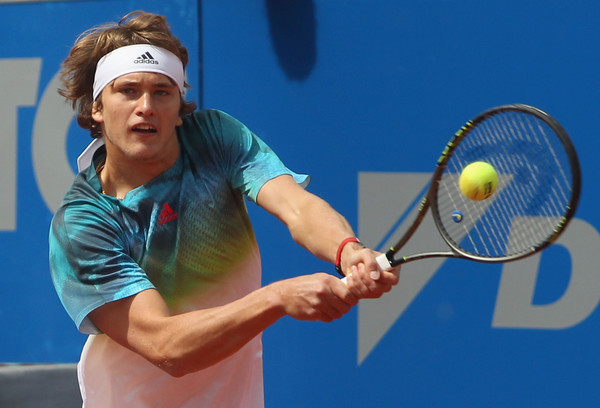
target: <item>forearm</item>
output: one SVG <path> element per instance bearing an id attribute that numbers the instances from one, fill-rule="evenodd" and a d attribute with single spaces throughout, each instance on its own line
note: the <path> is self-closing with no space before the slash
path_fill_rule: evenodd
<path id="1" fill-rule="evenodd" d="M 338 278 L 328 274 L 321 273 L 302 276 L 275 282 L 259 289 L 233 302 L 218 307 L 193 311 L 176 315 L 172 315 L 159 293 L 152 289 L 141 292 L 131 297 L 103 305 L 89 315 L 98 328 L 118 343 L 145 358 L 173 376 L 180 376 L 206 368 L 233 354 L 280 318 L 287 315 L 296 319 L 329 322 L 340 317 L 359 301 Z"/>
<path id="2" fill-rule="evenodd" d="M 288 316 L 298 320 L 330 322 L 344 315 L 359 301 L 337 277 L 324 273 L 317 273 L 274 282 L 253 292 L 241 299 L 219 308 L 198 311 L 177 317 L 171 321 L 174 325 L 170 330 L 163 331 L 166 336 L 170 332 L 187 334 L 172 337 L 173 340 L 166 343 L 168 349 L 177 351 L 176 367 L 183 373 L 192 372 L 214 364 L 234 353 L 244 345 L 283 316 Z"/>
<path id="3" fill-rule="evenodd" d="M 90 318 L 99 329 L 118 343 L 143 357 L 173 376 L 181 376 L 210 366 L 232 354 L 285 314 L 285 310 L 271 287 L 263 287 L 238 300 L 216 308 L 198 310 L 176 315 L 172 315 L 163 299 L 156 290 L 146 290 L 128 298 L 108 303 L 90 313 Z"/>
<path id="4" fill-rule="evenodd" d="M 346 219 L 323 200 L 299 187 L 290 176 L 281 176 L 267 182 L 260 191 L 257 199 L 257 203 L 279 219 L 287 226 L 294 240 L 303 247 L 319 258 L 334 264 L 341 243 L 347 238 L 356 236 Z M 340 266 L 343 275 L 353 274 L 355 279 L 350 282 L 349 287 L 356 296 L 363 297 L 377 297 L 397 282 L 397 276 L 391 274 L 382 281 L 379 269 L 376 260 L 377 253 L 355 242 L 350 242 L 343 246 L 340 255 Z"/>
<path id="5" fill-rule="evenodd" d="M 169 317 L 167 325 L 160 330 L 160 335 L 156 340 L 163 350 L 157 354 L 153 363 L 175 376 L 179 376 L 206 368 L 232 355 L 280 318 L 285 315 L 284 309 L 274 295 L 272 287 L 264 287 L 235 302 L 216 308 L 195 311 L 179 315 Z"/>
<path id="6" fill-rule="evenodd" d="M 334 263 L 337 250 L 340 244 L 344 239 L 355 235 L 354 231 L 346 219 L 323 200 L 313 195 L 312 195 L 298 206 L 298 210 L 295 218 L 287 225 L 295 242 L 302 246 L 319 258 L 328 262 Z"/>
<path id="7" fill-rule="evenodd" d="M 339 244 L 346 238 L 354 235 L 352 228 L 345 218 L 319 197 L 303 189 L 289 176 L 281 176 L 267 182 L 261 189 L 257 198 L 257 203 L 284 223 L 297 243 L 319 258 L 329 262 L 334 262 Z"/>

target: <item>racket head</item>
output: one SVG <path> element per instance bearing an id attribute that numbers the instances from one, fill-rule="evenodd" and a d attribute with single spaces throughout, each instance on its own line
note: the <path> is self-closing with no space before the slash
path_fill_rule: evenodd
<path id="1" fill-rule="evenodd" d="M 559 123 L 548 114 L 532 106 L 516 104 L 496 107 L 484 112 L 463 126 L 450 141 L 439 160 L 428 196 L 435 222 L 443 238 L 452 249 L 456 256 L 484 262 L 506 262 L 520 259 L 542 250 L 558 238 L 574 215 L 578 204 L 581 190 L 581 173 L 576 151 L 568 135 Z M 498 182 L 496 190 L 489 198 L 479 201 L 468 199 L 459 189 L 459 178 L 462 171 L 469 163 L 483 161 L 492 165 L 497 172 Z"/>

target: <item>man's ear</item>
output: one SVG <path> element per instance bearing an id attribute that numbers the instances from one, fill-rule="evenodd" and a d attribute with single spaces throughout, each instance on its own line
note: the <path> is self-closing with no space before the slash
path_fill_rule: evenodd
<path id="1" fill-rule="evenodd" d="M 99 123 L 102 123 L 103 119 L 102 110 L 98 102 L 94 102 L 92 106 L 91 112 L 91 116 L 93 120 Z"/>

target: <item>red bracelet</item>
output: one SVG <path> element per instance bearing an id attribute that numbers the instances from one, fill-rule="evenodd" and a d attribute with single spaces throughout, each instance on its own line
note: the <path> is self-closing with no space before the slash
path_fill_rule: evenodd
<path id="1" fill-rule="evenodd" d="M 341 255 L 345 245 L 351 242 L 355 242 L 361 244 L 362 246 L 362 244 L 358 238 L 354 237 L 350 237 L 345 239 L 344 239 L 340 244 L 338 248 L 334 265 L 336 270 L 341 276 L 345 276 L 342 271 L 341 266 Z"/>

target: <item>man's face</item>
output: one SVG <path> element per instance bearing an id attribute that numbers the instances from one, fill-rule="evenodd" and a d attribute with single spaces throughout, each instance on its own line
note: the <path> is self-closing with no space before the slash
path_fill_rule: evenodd
<path id="1" fill-rule="evenodd" d="M 179 151 L 175 128 L 182 123 L 179 113 L 181 101 L 178 87 L 167 77 L 161 74 L 145 72 L 139 72 L 124 75 L 118 78 L 104 88 L 101 95 L 102 107 L 100 111 L 95 104 L 91 115 L 95 121 L 101 124 L 105 138 L 107 153 L 107 158 L 130 161 L 141 161 L 146 163 L 154 161 L 164 161 L 173 162 L 178 156 Z"/>

